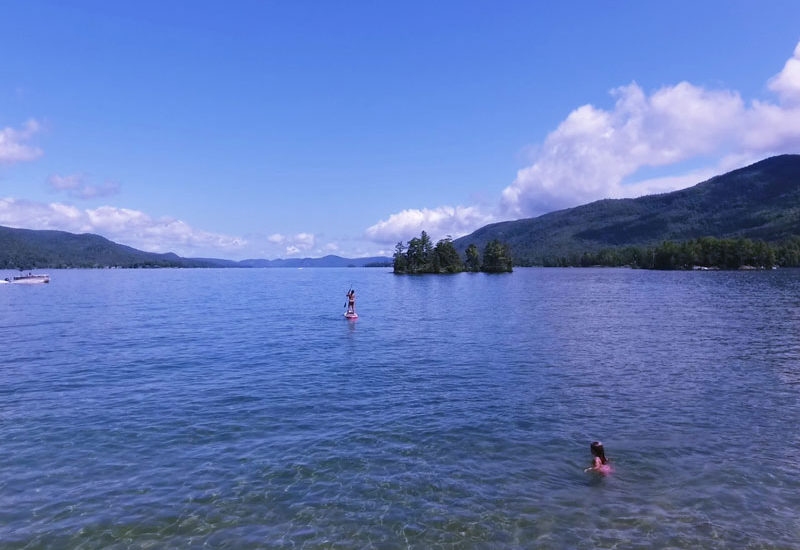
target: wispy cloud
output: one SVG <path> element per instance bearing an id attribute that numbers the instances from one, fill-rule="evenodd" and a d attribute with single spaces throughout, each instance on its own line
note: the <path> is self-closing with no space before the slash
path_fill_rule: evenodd
<path id="1" fill-rule="evenodd" d="M 328 244 L 320 244 L 316 235 L 310 232 L 302 232 L 292 235 L 285 235 L 281 233 L 274 233 L 267 236 L 255 236 L 251 240 L 255 242 L 260 242 L 256 252 L 263 257 L 275 258 L 279 257 L 294 256 L 301 254 L 314 254 L 318 255 L 329 250 Z"/>
<path id="2" fill-rule="evenodd" d="M 278 234 L 272 235 L 268 240 L 273 243 L 283 246 L 283 253 L 287 256 L 294 256 L 303 253 L 307 253 L 313 249 L 316 241 L 315 234 L 303 232 L 290 236 L 285 236 Z M 280 236 L 279 240 L 272 238 Z"/>
<path id="3" fill-rule="evenodd" d="M 6 127 L 0 130 L 0 164 L 12 164 L 20 162 L 29 161 L 40 157 L 43 153 L 41 149 L 27 143 L 34 135 L 40 131 L 41 126 L 36 120 L 31 119 L 24 123 L 21 129 L 15 129 L 11 127 Z"/>
<path id="4" fill-rule="evenodd" d="M 65 176 L 55 175 L 48 177 L 47 184 L 50 190 L 54 192 L 63 192 L 76 199 L 90 199 L 111 196 L 119 193 L 120 187 L 117 182 L 107 181 L 99 185 L 92 184 L 87 181 L 87 177 L 83 174 L 73 174 Z"/>
<path id="5" fill-rule="evenodd" d="M 242 249 L 247 243 L 244 239 L 197 229 L 178 219 L 163 217 L 156 218 L 137 210 L 108 206 L 91 209 L 83 209 L 64 203 L 46 203 L 10 198 L 0 198 L 0 225 L 33 229 L 51 229 L 82 233 L 97 233 L 117 242 L 152 252 L 174 252 L 186 256 L 215 253 L 226 255 L 233 254 Z"/>
<path id="6" fill-rule="evenodd" d="M 310 250 L 314 246 L 316 239 L 313 233 L 299 233 L 294 236 L 292 240 L 293 245 L 297 247 L 301 250 Z"/>

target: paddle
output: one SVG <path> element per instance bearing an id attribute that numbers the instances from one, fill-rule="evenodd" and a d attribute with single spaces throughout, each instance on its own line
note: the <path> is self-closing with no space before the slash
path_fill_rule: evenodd
<path id="1" fill-rule="evenodd" d="M 345 308 L 347 308 L 349 301 L 349 295 L 352 290 L 352 284 L 351 284 L 347 294 L 348 295 L 348 299 L 346 299 L 346 301 L 344 305 Z"/>

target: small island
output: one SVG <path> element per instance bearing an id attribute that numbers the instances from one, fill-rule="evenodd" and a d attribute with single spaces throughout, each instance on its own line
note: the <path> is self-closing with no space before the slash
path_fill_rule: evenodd
<path id="1" fill-rule="evenodd" d="M 466 258 L 462 259 L 449 236 L 440 240 L 434 245 L 428 234 L 423 230 L 420 237 L 411 239 L 405 246 L 401 241 L 396 244 L 394 256 L 393 268 L 394 274 L 453 274 L 465 271 L 470 272 L 503 273 L 512 272 L 512 257 L 508 245 L 495 239 L 487 243 L 484 249 L 482 257 L 478 249 L 474 244 L 470 244 L 465 251 Z"/>

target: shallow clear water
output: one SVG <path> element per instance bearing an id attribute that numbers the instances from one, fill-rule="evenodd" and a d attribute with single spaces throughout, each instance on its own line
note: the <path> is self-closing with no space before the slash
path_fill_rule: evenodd
<path id="1" fill-rule="evenodd" d="M 605 269 L 517 269 L 512 275 L 394 276 L 382 269 L 123 270 L 53 271 L 51 285 L 0 286 L 0 548 L 406 548 L 800 548 L 800 271 L 676 273 Z M 604 479 L 582 472 L 590 464 L 589 442 L 602 439 L 616 471 Z M 358 321 L 343 319 L 345 293 L 352 283 L 357 292 Z"/>

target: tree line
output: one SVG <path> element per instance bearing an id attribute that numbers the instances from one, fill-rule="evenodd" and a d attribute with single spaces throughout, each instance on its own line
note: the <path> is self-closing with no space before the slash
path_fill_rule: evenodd
<path id="1" fill-rule="evenodd" d="M 463 271 L 497 273 L 512 271 L 512 258 L 509 246 L 496 239 L 489 242 L 485 247 L 482 255 L 475 244 L 470 244 L 465 251 L 465 259 L 461 258 L 450 237 L 443 238 L 434 245 L 431 239 L 426 232 L 422 231 L 420 237 L 413 238 L 404 245 L 402 241 L 397 243 L 393 257 L 394 274 L 414 274 L 433 273 L 437 274 L 458 273 Z"/>
<path id="2" fill-rule="evenodd" d="M 768 269 L 774 266 L 787 267 L 800 267 L 800 236 L 794 236 L 782 241 L 773 243 L 742 238 L 734 239 L 722 239 L 711 237 L 706 237 L 679 242 L 665 241 L 655 247 L 631 246 L 603 249 L 599 251 L 544 258 L 537 265 L 552 267 L 584 267 L 595 266 L 618 267 L 626 266 L 635 268 L 665 270 L 682 270 L 704 267 L 720 269 L 737 269 L 748 267 Z"/>

